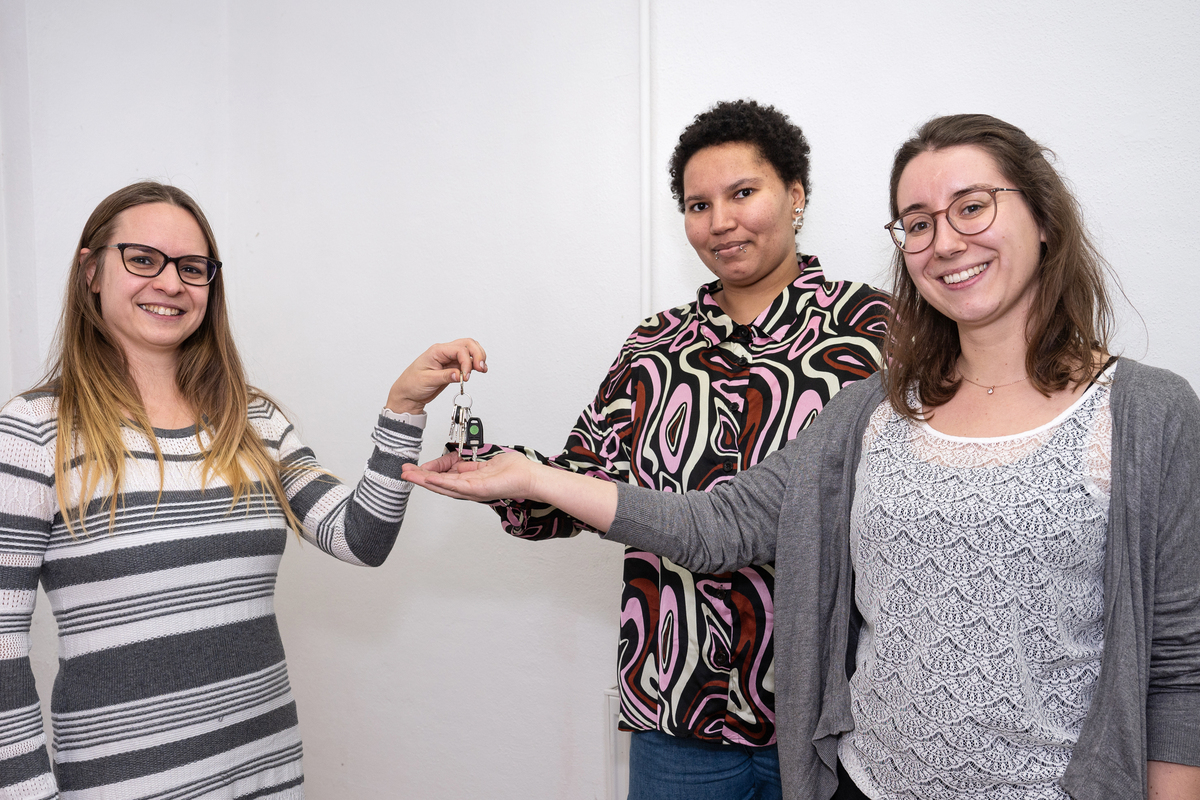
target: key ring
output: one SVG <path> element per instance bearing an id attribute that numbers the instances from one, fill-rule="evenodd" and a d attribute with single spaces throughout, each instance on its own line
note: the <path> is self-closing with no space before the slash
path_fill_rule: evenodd
<path id="1" fill-rule="evenodd" d="M 454 398 L 455 412 L 454 410 L 455 419 L 465 414 L 472 406 L 472 397 L 464 392 L 464 382 L 460 379 L 460 394 Z M 465 418 L 461 421 L 465 422 Z"/>
<path id="2" fill-rule="evenodd" d="M 464 450 L 469 443 L 471 447 L 471 459 L 477 458 L 478 450 L 483 444 L 483 427 L 480 419 L 470 415 L 472 400 L 471 396 L 465 393 L 465 382 L 464 378 L 460 372 L 460 394 L 454 398 L 454 408 L 452 414 L 452 420 L 446 448 L 446 453 L 454 450 L 465 456 Z"/>

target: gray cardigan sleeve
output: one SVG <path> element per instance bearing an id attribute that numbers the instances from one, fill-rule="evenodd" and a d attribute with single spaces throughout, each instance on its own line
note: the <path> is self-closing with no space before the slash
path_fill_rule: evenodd
<path id="1" fill-rule="evenodd" d="M 1072 796 L 1080 799 L 1146 797 L 1146 760 L 1200 765 L 1200 401 L 1184 378 L 1122 358 L 1113 381 L 1112 497 L 1105 567 L 1105 627 L 1102 665 L 1092 704 L 1060 785 Z"/>
<path id="2" fill-rule="evenodd" d="M 789 493 L 817 491 L 818 484 L 828 477 L 836 486 L 842 484 L 847 458 L 856 461 L 864 418 L 883 398 L 877 375 L 840 390 L 808 429 L 757 465 L 707 492 L 668 493 L 618 483 L 619 500 L 615 520 L 604 538 L 659 554 L 693 571 L 709 573 L 730 571 L 752 564 L 774 563 L 779 538 L 795 525 L 814 524 L 815 520 L 798 519 L 787 511 Z"/>
<path id="3" fill-rule="evenodd" d="M 1137 455 L 1143 498 L 1153 500 L 1140 507 L 1143 557 L 1142 574 L 1151 623 L 1148 697 L 1146 705 L 1148 759 L 1200 766 L 1200 401 L 1186 381 L 1172 374 L 1156 371 L 1137 382 L 1140 397 L 1150 398 L 1130 408 L 1141 416 L 1135 429 L 1140 439 L 1126 444 Z M 1147 459 L 1146 447 L 1154 447 L 1160 452 L 1157 461 Z"/>
<path id="4" fill-rule="evenodd" d="M 751 564 L 767 564 L 775 560 L 778 518 L 789 470 L 788 444 L 748 471 L 708 492 L 695 491 L 684 494 L 661 492 L 625 484 L 617 484 L 619 498 L 617 515 L 605 538 L 665 556 L 673 562 L 696 572 L 715 573 L 732 571 Z"/>

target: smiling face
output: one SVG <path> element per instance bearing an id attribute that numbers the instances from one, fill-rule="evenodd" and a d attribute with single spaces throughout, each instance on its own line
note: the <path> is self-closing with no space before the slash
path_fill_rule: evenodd
<path id="1" fill-rule="evenodd" d="M 130 359 L 151 361 L 174 357 L 179 347 L 202 323 L 207 309 L 209 287 L 188 285 L 180 280 L 174 263 L 168 265 L 158 276 L 151 278 L 135 276 L 124 268 L 120 251 L 104 247 L 86 262 L 89 289 L 99 296 L 102 315 L 109 330 Z M 194 217 L 185 209 L 165 203 L 148 203 L 128 208 L 117 216 L 113 234 L 106 244 L 133 243 L 149 245 L 172 257 L 184 255 L 210 256 L 204 235 Z M 86 248 L 80 251 L 80 259 L 87 259 L 91 252 Z"/>
<path id="2" fill-rule="evenodd" d="M 755 146 L 742 142 L 732 142 L 700 149 L 689 159 L 684 169 L 683 184 L 685 227 L 687 238 L 707 267 L 720 278 L 726 290 L 773 288 L 776 294 L 798 274 L 792 225 L 793 209 L 804 207 L 805 195 L 801 182 L 786 186 L 770 163 L 762 158 Z"/>
<path id="3" fill-rule="evenodd" d="M 937 216 L 934 243 L 921 253 L 903 255 L 906 268 L 919 293 L 928 303 L 957 324 L 960 331 L 1000 325 L 1010 326 L 1024 335 L 1025 323 L 1037 288 L 1041 246 L 1046 239 L 1020 192 L 997 192 L 995 220 L 985 232 L 969 235 L 959 234 L 946 222 L 944 213 Z M 905 168 L 897 185 L 896 202 L 902 214 L 917 210 L 931 212 L 942 210 L 968 191 L 1001 187 L 1014 188 L 986 151 L 973 145 L 961 145 L 919 153 Z"/>

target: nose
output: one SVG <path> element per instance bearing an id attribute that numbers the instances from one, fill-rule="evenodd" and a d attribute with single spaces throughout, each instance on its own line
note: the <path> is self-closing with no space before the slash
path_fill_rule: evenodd
<path id="1" fill-rule="evenodd" d="M 965 247 L 965 237 L 951 226 L 948 221 L 944 212 L 940 221 L 935 216 L 934 247 L 935 254 L 941 258 L 951 257 L 961 252 Z"/>
<path id="2" fill-rule="evenodd" d="M 162 271 L 153 280 L 153 285 L 165 294 L 170 295 L 177 295 L 185 290 L 185 285 L 180 278 L 177 260 L 171 259 L 166 262 Z"/>
<path id="3" fill-rule="evenodd" d="M 714 234 L 721 234 L 736 227 L 736 223 L 732 211 L 729 204 L 719 201 L 712 203 L 710 219 L 710 231 Z"/>

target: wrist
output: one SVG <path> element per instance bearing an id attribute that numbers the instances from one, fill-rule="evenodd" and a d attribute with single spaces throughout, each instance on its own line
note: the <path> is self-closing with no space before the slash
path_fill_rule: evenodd
<path id="1" fill-rule="evenodd" d="M 415 415 L 424 413 L 425 404 L 410 399 L 406 397 L 395 397 L 389 396 L 386 406 L 392 413 L 401 414 L 406 413 Z"/>
<path id="2" fill-rule="evenodd" d="M 531 461 L 527 479 L 525 499 L 541 503 L 552 503 L 553 490 L 551 486 L 561 471 L 540 463 Z"/>

